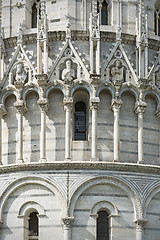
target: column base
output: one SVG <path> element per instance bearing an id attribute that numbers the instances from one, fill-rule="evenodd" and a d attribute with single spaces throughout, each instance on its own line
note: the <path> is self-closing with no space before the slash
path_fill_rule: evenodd
<path id="1" fill-rule="evenodd" d="M 119 162 L 119 158 L 118 160 L 117 158 L 112 161 L 114 162 Z"/>
<path id="2" fill-rule="evenodd" d="M 65 161 L 70 162 L 71 162 L 71 158 L 65 158 Z"/>
<path id="3" fill-rule="evenodd" d="M 24 163 L 24 160 L 22 159 L 17 159 L 17 163 L 20 164 Z"/>
<path id="4" fill-rule="evenodd" d="M 92 162 L 99 161 L 99 158 L 95 157 L 93 158 L 91 158 L 90 161 Z"/>
<path id="5" fill-rule="evenodd" d="M 144 160 L 140 160 L 142 161 L 138 161 L 137 164 L 144 164 Z"/>
<path id="6" fill-rule="evenodd" d="M 46 163 L 47 162 L 46 158 L 41 158 L 39 161 L 39 162 L 44 163 Z"/>

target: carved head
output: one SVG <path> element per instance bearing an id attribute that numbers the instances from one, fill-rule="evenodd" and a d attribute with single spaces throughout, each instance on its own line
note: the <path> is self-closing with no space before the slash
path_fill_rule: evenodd
<path id="1" fill-rule="evenodd" d="M 68 60 L 66 62 L 66 67 L 67 69 L 71 69 L 71 62 L 72 61 Z"/>
<path id="2" fill-rule="evenodd" d="M 23 65 L 22 63 L 18 63 L 17 66 L 16 70 L 16 74 L 18 74 L 22 73 Z"/>
<path id="3" fill-rule="evenodd" d="M 115 66 L 119 68 L 121 66 L 121 62 L 118 60 L 115 61 Z"/>

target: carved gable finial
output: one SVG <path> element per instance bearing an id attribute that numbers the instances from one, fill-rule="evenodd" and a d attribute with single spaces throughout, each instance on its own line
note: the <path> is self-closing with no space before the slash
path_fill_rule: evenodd
<path id="1" fill-rule="evenodd" d="M 21 45 L 22 44 L 23 36 L 22 24 L 21 23 L 18 30 L 17 43 L 19 45 Z"/>
<path id="2" fill-rule="evenodd" d="M 71 26 L 69 18 L 67 19 L 66 30 L 66 40 L 72 39 L 71 38 L 71 29 L 70 28 Z"/>

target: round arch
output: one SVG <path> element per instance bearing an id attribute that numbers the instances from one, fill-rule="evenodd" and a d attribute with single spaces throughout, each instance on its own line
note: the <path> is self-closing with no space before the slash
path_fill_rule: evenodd
<path id="1" fill-rule="evenodd" d="M 110 184 L 118 187 L 124 191 L 130 199 L 132 203 L 134 211 L 134 218 L 137 219 L 141 216 L 142 211 L 142 207 L 140 201 L 138 197 L 128 185 L 121 180 L 111 177 L 99 177 L 88 180 L 87 182 L 86 182 L 80 185 L 77 189 L 73 194 L 70 201 L 69 207 L 69 211 L 71 218 L 73 215 L 75 206 L 78 199 L 83 192 L 89 188 L 95 185 L 102 184 Z"/>
<path id="2" fill-rule="evenodd" d="M 156 91 L 150 90 L 148 91 L 146 91 L 143 96 L 145 102 L 145 100 L 147 95 L 151 95 L 152 96 L 156 99 L 157 105 L 157 106 L 160 105 L 160 95 L 155 92 Z"/>
<path id="3" fill-rule="evenodd" d="M 51 86 L 46 90 L 45 95 L 47 99 L 49 95 L 52 91 L 57 90 L 61 91 L 64 97 L 65 95 L 65 90 L 62 85 L 52 86 L 54 85 Z"/>
<path id="4" fill-rule="evenodd" d="M 157 182 L 154 187 L 151 191 L 146 198 L 145 203 L 144 201 L 144 206 L 143 211 L 144 217 L 146 220 L 146 216 L 149 204 L 155 195 L 160 192 L 160 183 L 158 182 Z"/>
<path id="5" fill-rule="evenodd" d="M 23 92 L 23 96 L 22 97 L 25 102 L 27 97 L 30 92 L 33 92 L 37 93 L 39 99 L 39 97 L 40 97 L 38 88 L 36 87 L 31 87 L 33 88 L 28 88 Z"/>
<path id="6" fill-rule="evenodd" d="M 2 220 L 3 216 L 2 217 L 3 209 L 4 207 L 6 202 L 11 194 L 18 189 L 24 186 L 25 185 L 33 184 L 37 184 L 45 187 L 55 195 L 61 196 L 60 197 L 61 201 L 63 206 L 62 205 L 63 215 L 65 215 L 67 211 L 67 207 L 64 198 L 63 190 L 60 185 L 59 183 L 59 185 L 52 183 L 46 179 L 41 177 L 30 176 L 28 177 L 24 177 L 16 179 L 15 181 L 8 185 L 1 195 L 0 204 L 0 220 Z"/>
<path id="7" fill-rule="evenodd" d="M 14 95 L 17 101 L 18 97 L 18 93 L 16 91 L 12 90 L 9 91 L 5 92 L 2 94 L 1 101 L 2 104 L 5 104 L 5 100 L 8 99 L 6 98 L 12 95 Z"/>
<path id="8" fill-rule="evenodd" d="M 98 88 L 97 95 L 99 97 L 101 92 L 104 91 L 106 91 L 110 93 L 113 100 L 114 96 L 114 89 L 110 87 L 104 86 L 102 86 Z"/>
<path id="9" fill-rule="evenodd" d="M 89 86 L 90 85 L 84 84 L 81 86 L 78 84 L 74 86 L 71 90 L 71 97 L 73 97 L 74 93 L 78 90 L 83 90 L 87 91 L 90 97 L 91 97 L 92 92 Z"/>
<path id="10" fill-rule="evenodd" d="M 128 92 L 129 92 L 135 97 L 135 101 L 138 101 L 139 97 L 137 90 L 133 88 L 127 87 L 123 88 L 122 88 L 120 92 L 120 99 L 122 95 L 122 94 Z"/>
<path id="11" fill-rule="evenodd" d="M 39 216 L 45 216 L 45 211 L 43 207 L 38 203 L 34 201 L 30 201 L 26 202 L 20 207 L 18 215 L 19 219 L 21 217 L 25 217 L 28 213 L 32 209 L 37 211 Z"/>

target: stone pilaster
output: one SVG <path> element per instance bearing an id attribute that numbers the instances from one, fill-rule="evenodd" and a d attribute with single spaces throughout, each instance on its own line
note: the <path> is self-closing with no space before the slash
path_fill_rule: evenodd
<path id="1" fill-rule="evenodd" d="M 46 162 L 46 113 L 48 109 L 48 102 L 46 98 L 42 98 L 44 99 L 40 99 L 39 98 L 38 103 L 41 113 L 41 128 L 40 145 L 40 162 Z"/>
<path id="2" fill-rule="evenodd" d="M 2 163 L 2 119 L 3 115 L 7 114 L 6 113 L 6 111 L 3 104 L 0 104 L 0 166 Z"/>
<path id="3" fill-rule="evenodd" d="M 97 113 L 99 105 L 100 99 L 98 97 L 94 97 L 90 99 L 90 108 L 92 112 L 92 143 L 91 156 L 91 160 L 93 161 L 98 160 L 97 155 Z"/>
<path id="4" fill-rule="evenodd" d="M 114 99 L 112 100 L 111 109 L 113 110 L 114 114 L 114 161 L 119 161 L 119 114 L 120 108 L 122 104 L 122 100 L 118 99 Z"/>
<path id="5" fill-rule="evenodd" d="M 74 220 L 74 218 L 72 217 L 65 217 L 67 218 L 62 218 L 63 225 L 64 231 L 64 240 L 71 240 L 71 227 L 72 223 Z"/>
<path id="6" fill-rule="evenodd" d="M 71 97 L 67 97 L 66 99 L 65 97 L 63 101 L 64 105 L 64 109 L 66 113 L 66 118 L 65 135 L 65 159 L 68 160 L 66 161 L 71 160 L 71 114 L 73 106 L 73 99 Z"/>
<path id="7" fill-rule="evenodd" d="M 24 162 L 23 157 L 23 114 L 25 110 L 25 105 L 23 100 L 17 100 L 14 105 L 17 111 L 18 125 L 18 154 L 17 163 L 22 163 Z"/>
<path id="8" fill-rule="evenodd" d="M 144 227 L 147 222 L 148 221 L 142 218 L 141 219 L 137 219 L 134 223 L 136 224 L 136 240 L 143 240 L 144 228 Z"/>
<path id="9" fill-rule="evenodd" d="M 135 104 L 135 111 L 138 115 L 138 163 L 142 163 L 144 162 L 143 155 L 144 155 L 143 150 L 143 115 L 147 106 L 147 104 L 145 102 L 141 101 L 137 101 Z"/>

